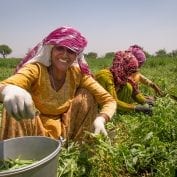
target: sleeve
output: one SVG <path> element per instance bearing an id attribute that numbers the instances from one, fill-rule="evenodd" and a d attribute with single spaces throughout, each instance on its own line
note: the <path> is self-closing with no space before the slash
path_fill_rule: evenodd
<path id="1" fill-rule="evenodd" d="M 106 88 L 107 88 L 106 90 L 111 94 L 116 101 L 117 103 L 117 109 L 123 111 L 127 111 L 134 110 L 134 106 L 135 107 L 133 104 L 129 104 L 125 102 L 118 99 L 114 83 L 113 82 L 111 79 L 106 80 L 108 81 L 107 84 Z"/>
<path id="2" fill-rule="evenodd" d="M 101 107 L 100 114 L 103 114 L 101 113 L 108 115 L 109 119 L 110 117 L 110 120 L 116 111 L 116 102 L 112 96 L 97 82 L 94 78 L 90 76 L 84 75 L 81 81 L 81 87 L 88 89 L 94 96 L 98 104 L 102 106 Z"/>
<path id="3" fill-rule="evenodd" d="M 136 101 L 141 104 L 142 104 L 146 103 L 146 99 L 142 93 L 138 93 L 137 96 L 136 94 L 134 98 L 135 100 Z"/>
<path id="4" fill-rule="evenodd" d="M 28 64 L 26 65 L 22 68 L 15 74 L 8 78 L 0 82 L 0 85 L 3 86 L 10 84 L 12 84 L 18 86 L 27 90 L 30 91 L 31 85 L 36 81 L 39 76 L 39 66 L 36 64 Z"/>
<path id="5" fill-rule="evenodd" d="M 153 83 L 153 82 L 143 75 L 141 74 L 139 75 L 140 79 L 140 83 L 144 84 L 145 85 L 151 86 Z"/>

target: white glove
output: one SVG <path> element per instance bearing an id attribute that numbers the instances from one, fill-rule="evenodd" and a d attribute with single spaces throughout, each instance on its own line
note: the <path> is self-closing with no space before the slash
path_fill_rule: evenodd
<path id="1" fill-rule="evenodd" d="M 101 116 L 100 116 L 96 117 L 96 118 L 93 123 L 94 129 L 94 133 L 97 134 L 101 133 L 106 136 L 107 136 L 107 132 L 105 128 L 105 124 L 104 126 L 105 122 L 105 118 Z"/>
<path id="2" fill-rule="evenodd" d="M 13 85 L 9 85 L 5 86 L 1 93 L 1 94 L 5 108 L 6 108 L 7 112 L 17 120 L 19 120 L 23 118 L 33 118 L 35 114 L 34 104 L 33 103 L 31 95 L 25 90 L 17 86 Z"/>

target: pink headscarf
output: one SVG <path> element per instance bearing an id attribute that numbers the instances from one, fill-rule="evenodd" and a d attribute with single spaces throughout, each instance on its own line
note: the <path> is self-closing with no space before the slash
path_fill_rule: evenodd
<path id="1" fill-rule="evenodd" d="M 133 73 L 136 72 L 138 68 L 138 62 L 134 55 L 129 51 L 119 51 L 115 53 L 115 56 L 113 60 L 112 67 L 111 65 L 110 70 L 113 75 L 114 81 L 117 88 L 119 88 L 123 86 L 128 82 L 132 85 L 134 94 L 140 93 L 139 92 L 139 91 L 136 83 L 128 77 Z"/>
<path id="2" fill-rule="evenodd" d="M 74 51 L 78 55 L 77 58 L 76 63 L 73 64 L 78 64 L 81 70 L 84 74 L 91 74 L 90 70 L 89 70 L 87 62 L 85 61 L 83 53 L 82 53 L 87 44 L 87 40 L 81 34 L 81 33 L 73 28 L 69 27 L 60 27 L 53 31 L 45 38 L 31 50 L 30 50 L 20 63 L 16 68 L 16 73 L 24 64 L 29 63 L 39 62 L 45 65 L 46 66 L 50 66 L 51 63 L 50 58 L 51 51 L 53 46 L 56 45 L 60 46 L 64 46 Z"/>
<path id="3" fill-rule="evenodd" d="M 128 50 L 131 52 L 132 52 L 132 53 L 137 59 L 139 64 L 139 68 L 143 65 L 146 60 L 146 57 L 142 47 L 141 47 L 137 45 L 133 45 L 131 46 L 130 46 Z"/>
<path id="4" fill-rule="evenodd" d="M 79 54 L 83 51 L 87 44 L 87 42 L 85 38 L 81 35 L 81 33 L 74 29 L 70 27 L 63 27 L 59 28 L 50 33 L 43 41 L 43 44 L 46 45 L 57 45 L 64 46 L 71 49 L 72 50 L 78 54 Z"/>

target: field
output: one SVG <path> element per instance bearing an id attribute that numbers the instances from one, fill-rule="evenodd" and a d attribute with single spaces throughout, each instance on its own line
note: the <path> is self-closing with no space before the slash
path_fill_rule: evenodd
<path id="1" fill-rule="evenodd" d="M 80 145 L 73 142 L 69 143 L 67 147 L 63 146 L 59 156 L 58 177 L 173 177 L 177 176 L 177 100 L 172 99 L 170 95 L 177 95 L 177 90 L 176 86 L 177 82 L 177 57 L 171 57 L 165 56 L 163 57 L 152 57 L 147 60 L 146 64 L 142 67 L 141 72 L 150 79 L 157 83 L 166 94 L 164 97 L 156 97 L 155 105 L 153 108 L 153 115 L 151 116 L 133 112 L 129 113 L 122 113 L 118 112 L 113 118 L 112 121 L 107 124 L 107 128 L 109 136 L 108 138 L 101 136 L 95 136 L 90 133 L 86 133 L 89 137 L 89 141 Z M 0 59 L 0 81 L 12 74 L 15 66 L 20 60 L 15 59 Z M 93 73 L 102 68 L 110 66 L 112 61 L 111 58 L 105 58 L 95 59 L 91 58 L 87 60 Z M 145 86 L 141 86 L 141 89 L 144 94 L 150 95 L 154 95 L 153 91 Z"/>

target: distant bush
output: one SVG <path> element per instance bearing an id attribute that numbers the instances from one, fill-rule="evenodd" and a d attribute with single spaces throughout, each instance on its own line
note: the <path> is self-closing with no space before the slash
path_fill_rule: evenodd
<path id="1" fill-rule="evenodd" d="M 21 60 L 22 59 L 16 58 L 9 58 L 7 59 L 0 59 L 0 81 L 5 79 L 9 77 L 9 76 L 13 74 L 16 67 Z"/>
<path id="2" fill-rule="evenodd" d="M 9 58 L 7 59 L 3 60 L 5 59 L 0 59 L 0 67 L 14 68 L 18 65 L 17 64 L 22 60 L 19 58 Z"/>

